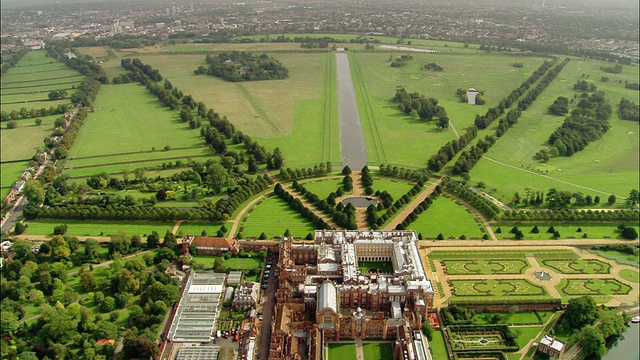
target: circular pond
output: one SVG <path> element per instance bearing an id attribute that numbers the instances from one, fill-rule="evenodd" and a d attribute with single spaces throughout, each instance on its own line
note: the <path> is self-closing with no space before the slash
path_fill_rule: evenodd
<path id="1" fill-rule="evenodd" d="M 366 197 L 349 197 L 349 198 L 342 199 L 341 204 L 345 206 L 350 203 L 351 204 L 356 208 L 365 208 L 369 206 L 370 205 L 377 205 L 378 201 L 374 198 Z"/>
<path id="2" fill-rule="evenodd" d="M 551 280 L 551 275 L 548 273 L 544 271 L 538 271 L 540 272 L 535 272 L 534 275 L 536 278 L 543 281 L 547 281 Z"/>

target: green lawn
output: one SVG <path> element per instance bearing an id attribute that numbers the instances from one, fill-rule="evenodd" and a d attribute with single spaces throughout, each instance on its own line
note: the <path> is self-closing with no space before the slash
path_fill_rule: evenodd
<path id="1" fill-rule="evenodd" d="M 459 250 L 438 250 L 436 249 L 430 253 L 429 259 L 434 259 L 461 260 L 466 259 L 470 260 L 485 259 L 493 260 L 510 259 L 525 259 L 527 254 L 533 254 L 538 260 L 551 259 L 561 259 L 565 260 L 578 259 L 578 255 L 574 252 L 570 250 L 484 250 L 479 251 Z"/>
<path id="2" fill-rule="evenodd" d="M 328 360 L 356 359 L 356 353 L 354 344 L 337 344 L 333 343 L 328 345 Z"/>
<path id="3" fill-rule="evenodd" d="M 342 177 L 338 178 L 330 178 L 326 179 L 318 180 L 313 179 L 308 181 L 300 182 L 307 190 L 317 195 L 319 198 L 324 199 L 331 193 L 337 191 L 339 187 L 342 187 Z"/>
<path id="4" fill-rule="evenodd" d="M 400 198 L 408 192 L 414 185 L 401 180 L 392 179 L 386 178 L 381 178 L 375 177 L 373 183 L 372 188 L 377 191 L 386 191 L 394 198 L 394 202 Z M 352 179 L 355 181 L 360 181 L 360 179 Z"/>
<path id="5" fill-rule="evenodd" d="M 146 236 L 155 230 L 163 237 L 167 229 L 171 231 L 175 224 L 171 223 L 143 222 L 133 221 L 129 222 L 115 221 L 90 221 L 68 220 L 34 220 L 27 223 L 28 227 L 24 235 L 53 235 L 53 228 L 58 225 L 63 224 L 68 224 L 68 230 L 66 235 L 73 236 L 107 236 L 110 234 L 117 234 L 122 231 L 129 235 L 135 235 Z"/>
<path id="6" fill-rule="evenodd" d="M 394 360 L 393 349 L 392 344 L 388 343 L 364 343 L 363 348 L 364 358 L 367 359 L 390 360 Z"/>
<path id="7" fill-rule="evenodd" d="M 377 269 L 381 271 L 382 273 L 387 274 L 393 274 L 393 266 L 391 262 L 360 262 L 359 261 L 358 266 L 362 271 L 365 274 L 369 272 L 369 270 L 373 269 Z"/>
<path id="8" fill-rule="evenodd" d="M 458 205 L 452 200 L 441 195 L 433 203 L 430 208 L 418 216 L 418 219 L 411 224 L 410 228 L 418 233 L 422 233 L 425 238 L 436 238 L 439 233 L 442 233 L 446 239 L 451 237 L 458 238 L 462 235 L 466 235 L 467 239 L 474 238 L 482 238 L 484 227 L 474 221 L 474 216 L 470 214 L 462 207 Z"/>
<path id="9" fill-rule="evenodd" d="M 473 319 L 474 324 L 491 324 L 495 323 L 513 325 L 524 325 L 537 324 L 541 325 L 548 320 L 548 318 L 554 313 L 548 312 L 539 312 L 537 316 L 536 313 L 531 311 L 532 312 L 514 312 L 516 313 L 501 312 L 476 313 Z M 499 321 L 496 322 L 494 318 L 496 315 L 500 317 Z"/>
<path id="10" fill-rule="evenodd" d="M 639 272 L 634 270 L 626 269 L 622 269 L 619 273 L 620 277 L 624 279 L 625 280 L 636 283 L 640 282 L 639 281 Z"/>
<path id="11" fill-rule="evenodd" d="M 528 326 L 526 327 L 511 328 L 511 330 L 516 336 L 516 342 L 521 349 L 528 344 L 528 342 L 535 338 L 540 331 L 542 330 L 542 326 Z"/>
<path id="12" fill-rule="evenodd" d="M 443 333 L 441 331 L 437 331 L 433 330 L 433 340 L 429 341 L 429 345 L 434 359 L 443 360 L 448 360 L 449 358 L 447 349 Z"/>
<path id="13" fill-rule="evenodd" d="M 60 115 L 49 116 L 41 117 L 43 123 L 39 126 L 35 126 L 35 119 L 28 119 L 18 120 L 18 127 L 14 129 L 8 129 L 3 125 L 0 131 L 0 142 L 1 146 L 0 153 L 2 162 L 17 160 L 30 160 L 36 153 L 36 148 L 44 148 L 44 141 L 45 137 L 52 136 L 54 128 L 53 123 Z"/>
<path id="14" fill-rule="evenodd" d="M 228 270 L 250 270 L 255 268 L 259 268 L 261 264 L 261 260 L 258 258 L 230 258 L 222 261 Z M 203 266 L 203 269 L 213 269 L 216 260 L 220 256 L 210 255 L 196 255 L 193 259 L 194 262 Z"/>
<path id="15" fill-rule="evenodd" d="M 242 233 L 244 237 L 257 237 L 263 232 L 270 238 L 277 236 L 282 236 L 288 228 L 294 237 L 304 237 L 309 233 L 313 234 L 315 227 L 298 213 L 290 209 L 288 205 L 276 196 L 272 196 L 264 199 L 261 203 L 244 214 L 244 218 L 238 232 Z"/>

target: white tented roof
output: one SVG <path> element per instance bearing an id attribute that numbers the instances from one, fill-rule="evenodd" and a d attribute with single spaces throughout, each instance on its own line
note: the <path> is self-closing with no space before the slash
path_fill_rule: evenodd
<path id="1" fill-rule="evenodd" d="M 330 281 L 325 281 L 320 287 L 318 294 L 318 300 L 317 313 L 327 308 L 331 308 L 334 312 L 338 313 L 337 304 L 337 291 L 335 285 Z"/>
<path id="2" fill-rule="evenodd" d="M 222 285 L 190 285 L 188 293 L 191 294 L 207 294 L 222 293 L 224 289 Z"/>

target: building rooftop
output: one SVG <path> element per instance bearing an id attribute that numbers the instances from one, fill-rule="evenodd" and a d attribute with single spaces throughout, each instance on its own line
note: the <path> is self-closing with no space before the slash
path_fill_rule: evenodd
<path id="1" fill-rule="evenodd" d="M 320 287 L 318 294 L 318 301 L 317 312 L 321 312 L 323 310 L 327 308 L 331 308 L 334 312 L 338 313 L 337 300 L 337 291 L 335 285 L 330 281 L 325 281 Z"/>

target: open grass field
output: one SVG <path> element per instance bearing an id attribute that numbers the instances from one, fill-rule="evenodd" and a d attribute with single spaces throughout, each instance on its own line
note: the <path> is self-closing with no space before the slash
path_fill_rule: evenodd
<path id="1" fill-rule="evenodd" d="M 419 167 L 424 167 L 429 157 L 436 152 L 445 143 L 455 138 L 455 134 L 451 128 L 443 130 L 436 127 L 434 122 L 428 123 L 406 116 L 397 109 L 397 105 L 391 102 L 397 86 L 403 86 L 410 92 L 418 92 L 437 99 L 444 106 L 455 129 L 461 133 L 472 124 L 476 114 L 485 113 L 489 105 L 500 100 L 529 76 L 543 61 L 539 58 L 518 58 L 518 62 L 524 61 L 526 66 L 518 69 L 510 65 L 515 59 L 508 57 L 457 56 L 434 54 L 410 53 L 415 59 L 403 68 L 391 68 L 388 61 L 390 54 L 367 53 L 350 53 L 350 60 L 352 75 L 369 155 L 369 162 L 376 164 L 382 162 Z M 467 89 L 471 87 L 485 90 L 486 106 L 465 105 L 455 94 L 457 88 Z M 444 71 L 438 73 L 420 70 L 427 62 L 435 62 L 444 67 Z"/>
<path id="2" fill-rule="evenodd" d="M 483 260 L 442 260 L 444 267 L 446 273 L 450 275 L 480 275 L 503 274 L 523 274 L 530 265 L 524 260 L 499 260 L 495 261 L 481 259 Z"/>
<path id="3" fill-rule="evenodd" d="M 335 165 L 340 163 L 339 133 L 336 96 L 336 79 L 334 54 L 279 54 L 272 54 L 289 69 L 289 78 L 282 80 L 261 81 L 233 83 L 205 75 L 195 76 L 192 71 L 200 65 L 205 65 L 204 55 L 165 55 L 141 56 L 141 60 L 159 69 L 162 74 L 180 89 L 230 119 L 233 124 L 268 148 L 280 147 L 285 155 L 286 166 L 291 167 L 312 166 L 321 162 L 332 161 Z"/>
<path id="4" fill-rule="evenodd" d="M 456 296 L 465 297 L 470 296 L 493 297 L 518 297 L 522 296 L 529 297 L 533 297 L 548 296 L 547 292 L 543 287 L 535 285 L 527 280 L 521 279 L 502 279 L 498 280 L 492 279 L 486 279 L 484 280 L 451 280 L 449 281 L 453 288 L 452 293 Z"/>
<path id="5" fill-rule="evenodd" d="M 516 342 L 520 348 L 522 348 L 527 345 L 530 341 L 536 337 L 538 333 L 542 330 L 542 326 L 529 326 L 523 327 L 514 328 L 511 330 L 516 336 Z"/>
<path id="6" fill-rule="evenodd" d="M 423 237 L 428 238 L 436 238 L 440 232 L 444 235 L 445 239 L 451 237 L 458 238 L 464 234 L 468 239 L 473 238 L 481 238 L 484 233 L 484 228 L 481 223 L 476 223 L 474 216 L 466 211 L 463 207 L 459 206 L 452 200 L 445 197 L 441 196 L 436 199 L 428 210 L 419 215 L 418 219 L 411 224 L 410 228 L 418 233 L 422 233 Z"/>
<path id="7" fill-rule="evenodd" d="M 138 152 L 164 148 L 167 144 L 172 148 L 196 147 L 206 145 L 198 130 L 190 129 L 187 125 L 180 122 L 178 113 L 163 107 L 159 101 L 142 86 L 138 84 L 123 84 L 102 87 L 96 101 L 96 113 L 88 116 L 69 154 L 69 158 L 116 154 L 126 152 Z M 74 162 L 70 161 L 67 166 L 72 167 Z M 196 148 L 197 154 L 201 153 L 200 148 Z"/>
<path id="8" fill-rule="evenodd" d="M 391 262 L 359 262 L 358 264 L 358 268 L 362 270 L 365 274 L 369 272 L 369 270 L 375 269 L 379 270 L 384 274 L 393 274 L 393 266 Z"/>
<path id="9" fill-rule="evenodd" d="M 559 273 L 566 274 L 609 274 L 611 266 L 608 264 L 598 260 L 592 259 L 578 259 L 570 261 L 546 260 L 542 261 L 543 264 Z"/>
<path id="10" fill-rule="evenodd" d="M 23 107 L 29 109 L 56 106 L 60 104 L 69 104 L 69 99 L 50 101 L 48 97 L 49 92 L 56 90 L 65 90 L 71 95 L 75 86 L 80 84 L 83 78 L 81 74 L 55 59 L 45 57 L 45 51 L 34 51 L 26 54 L 15 67 L 13 67 L 2 77 L 0 102 L 2 106 L 2 110 L 8 112 L 19 110 Z"/>
<path id="11" fill-rule="evenodd" d="M 175 224 L 171 223 L 139 222 L 103 221 L 88 221 L 66 220 L 34 220 L 27 223 L 28 226 L 25 235 L 53 235 L 53 228 L 58 225 L 63 224 L 68 224 L 68 230 L 66 235 L 73 236 L 108 236 L 111 234 L 117 234 L 124 231 L 127 235 L 139 235 L 145 237 L 155 230 L 163 237 L 166 230 L 171 231 Z"/>
<path id="12" fill-rule="evenodd" d="M 638 283 L 640 279 L 639 278 L 639 272 L 634 270 L 626 269 L 622 269 L 619 273 L 620 277 L 625 280 L 636 283 Z"/>
<path id="13" fill-rule="evenodd" d="M 607 238 L 618 239 L 622 239 L 621 235 L 617 229 L 617 224 L 596 224 L 574 223 L 569 223 L 565 224 L 553 224 L 554 230 L 558 231 L 562 238 L 582 238 L 586 233 L 588 238 L 595 239 L 603 239 Z M 497 239 L 502 239 L 513 238 L 513 234 L 509 231 L 514 227 L 518 227 L 524 234 L 524 239 L 541 240 L 551 239 L 553 234 L 546 231 L 552 226 L 549 224 L 538 224 L 534 223 L 524 224 L 501 224 L 493 225 L 494 233 L 499 227 L 502 233 L 496 233 Z M 540 233 L 532 233 L 531 231 L 537 224 Z M 579 227 L 582 232 L 577 232 Z M 637 232 L 639 227 L 635 227 Z"/>
<path id="14" fill-rule="evenodd" d="M 516 191 L 523 193 L 525 188 L 546 192 L 550 187 L 593 195 L 606 195 L 613 194 L 624 197 L 628 196 L 629 190 L 638 188 L 638 166 L 639 140 L 637 123 L 618 119 L 618 109 L 619 100 L 624 97 L 638 103 L 638 92 L 624 88 L 624 81 L 637 82 L 638 76 L 638 67 L 625 67 L 621 75 L 607 74 L 598 69 L 604 65 L 599 62 L 577 59 L 573 59 L 521 117 L 516 125 L 499 140 L 485 156 L 498 162 L 482 159 L 470 173 L 472 179 L 482 180 L 491 188 L 498 189 L 491 194 L 504 201 L 509 201 Z M 603 90 L 615 112 L 609 120 L 611 127 L 601 139 L 591 143 L 582 151 L 570 157 L 555 157 L 545 164 L 534 159 L 535 152 L 547 147 L 546 142 L 550 134 L 561 124 L 565 117 L 547 115 L 547 108 L 558 96 L 573 97 L 577 92 L 572 89 L 577 80 L 583 79 L 582 74 L 587 75 L 586 81 L 595 83 L 599 90 Z M 598 80 L 603 76 L 608 76 L 610 81 L 605 83 Z M 510 174 L 508 182 L 504 176 L 506 173 Z"/>
<path id="15" fill-rule="evenodd" d="M 245 214 L 240 227 L 238 231 L 242 233 L 244 237 L 257 237 L 263 232 L 270 238 L 283 235 L 288 228 L 294 237 L 304 237 L 309 233 L 313 234 L 315 227 L 298 213 L 290 209 L 288 205 L 276 196 L 266 198 L 254 208 Z"/>
<path id="16" fill-rule="evenodd" d="M 363 343 L 363 350 L 364 358 L 367 359 L 392 360 L 394 359 L 392 343 Z"/>
<path id="17" fill-rule="evenodd" d="M 54 128 L 53 124 L 55 120 L 59 115 L 55 116 L 49 116 L 41 117 L 42 124 L 38 126 L 35 125 L 35 119 L 30 119 L 18 120 L 18 127 L 13 129 L 7 129 L 4 125 L 0 131 L 0 158 L 2 162 L 18 160 L 30 160 L 36 152 L 36 148 L 44 148 L 44 141 L 45 137 L 52 136 Z"/>
<path id="18" fill-rule="evenodd" d="M 594 278 L 590 279 L 562 279 L 560 283 L 556 287 L 560 293 L 566 296 L 598 295 L 627 295 L 632 288 L 615 279 L 611 278 L 602 279 L 600 278 Z"/>
<path id="19" fill-rule="evenodd" d="M 349 344 L 339 344 L 333 343 L 328 345 L 328 360 L 349 359 L 356 359 L 355 345 L 351 343 Z"/>
<path id="20" fill-rule="evenodd" d="M 261 263 L 261 260 L 257 258 L 232 258 L 224 260 L 225 267 L 229 270 L 249 270 L 260 267 Z M 219 256 L 211 255 L 197 255 L 193 257 L 193 261 L 198 262 L 196 263 L 204 266 L 203 269 L 211 269 L 214 267 L 215 259 L 219 258 Z"/>

